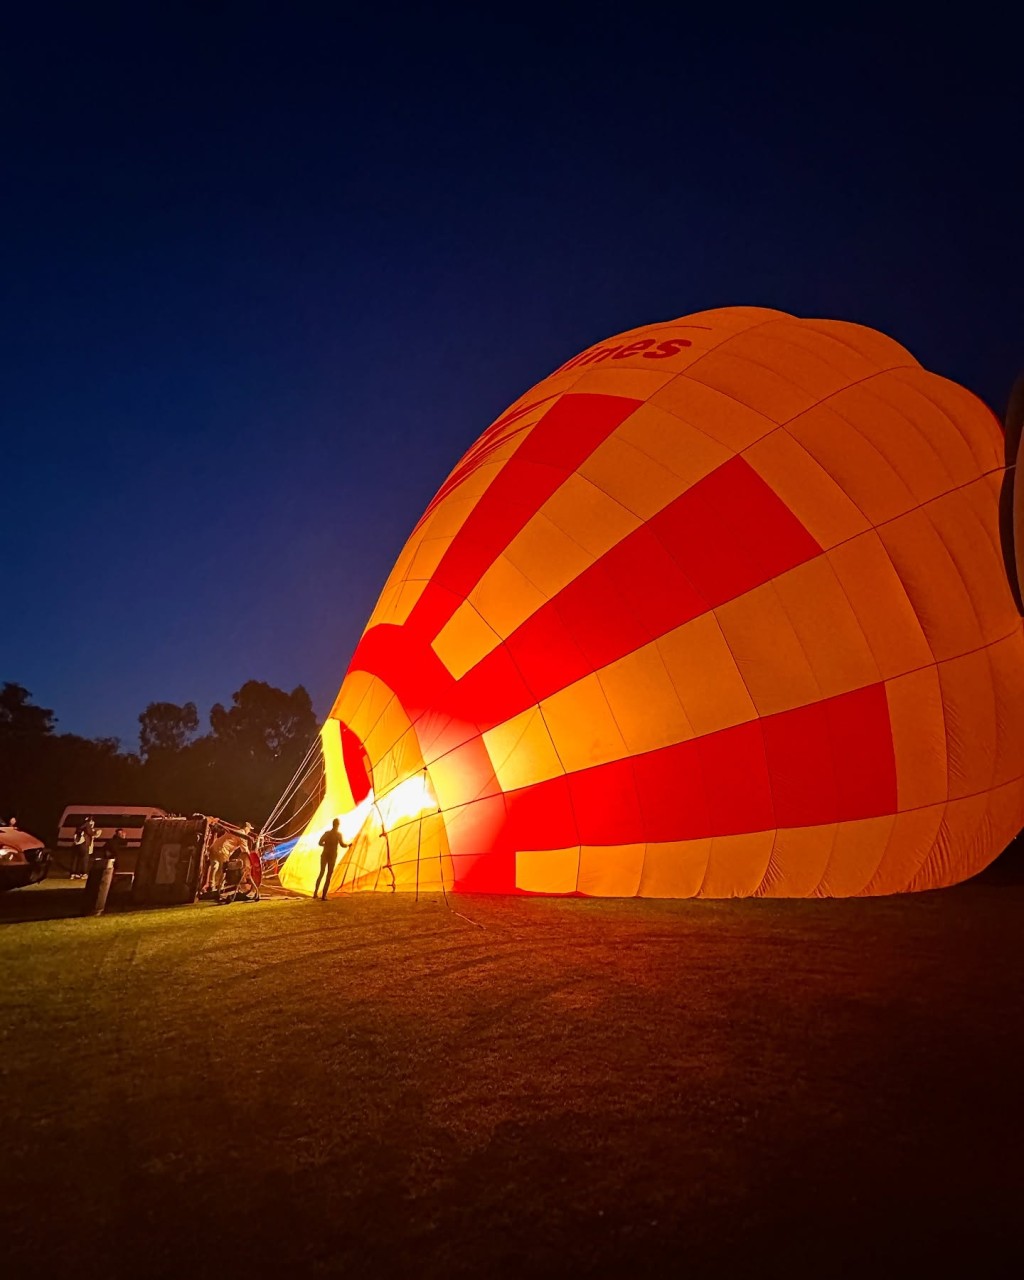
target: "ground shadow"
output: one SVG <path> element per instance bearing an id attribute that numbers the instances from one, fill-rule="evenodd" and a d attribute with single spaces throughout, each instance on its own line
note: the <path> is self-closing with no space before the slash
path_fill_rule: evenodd
<path id="1" fill-rule="evenodd" d="M 0 893 L 0 925 L 36 922 L 73 918 L 83 915 L 85 900 L 85 881 L 72 881 L 62 872 L 36 885 Z M 132 909 L 130 887 L 117 885 L 107 898 L 106 914 L 124 912 Z"/>

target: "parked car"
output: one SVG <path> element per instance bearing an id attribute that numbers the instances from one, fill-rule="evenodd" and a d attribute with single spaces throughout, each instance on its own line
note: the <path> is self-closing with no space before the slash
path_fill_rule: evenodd
<path id="1" fill-rule="evenodd" d="M 38 838 L 16 827 L 0 826 L 0 891 L 18 888 L 39 882 L 45 878 L 49 869 L 50 852 Z"/>

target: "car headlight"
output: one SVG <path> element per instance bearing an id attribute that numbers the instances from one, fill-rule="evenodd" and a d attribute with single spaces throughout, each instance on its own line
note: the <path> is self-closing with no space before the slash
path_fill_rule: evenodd
<path id="1" fill-rule="evenodd" d="M 5 862 L 12 862 L 16 860 L 18 856 L 18 851 L 6 846 L 0 846 L 0 863 Z"/>

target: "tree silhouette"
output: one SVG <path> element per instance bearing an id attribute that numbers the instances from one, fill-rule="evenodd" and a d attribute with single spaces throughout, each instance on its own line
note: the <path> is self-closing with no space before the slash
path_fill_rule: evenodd
<path id="1" fill-rule="evenodd" d="M 210 721 L 214 736 L 218 742 L 257 761 L 278 760 L 298 749 L 301 757 L 316 730 L 316 722 L 308 692 L 300 685 L 288 693 L 261 681 L 249 680 L 232 695 L 232 705 L 227 708 L 218 703 L 210 711 Z"/>
<path id="2" fill-rule="evenodd" d="M 0 733 L 14 735 L 37 736 L 51 734 L 54 728 L 55 718 L 52 710 L 30 704 L 31 693 L 21 685 L 11 682 L 5 682 L 0 688 Z"/>
<path id="3" fill-rule="evenodd" d="M 147 761 L 155 754 L 163 752 L 181 752 L 191 741 L 199 728 L 199 719 L 195 703 L 190 701 L 180 706 L 169 702 L 151 702 L 138 717 L 140 726 L 139 738 L 141 756 Z"/>
<path id="4" fill-rule="evenodd" d="M 146 804 L 183 814 L 199 812 L 239 822 L 248 819 L 258 826 L 271 811 L 317 732 L 317 724 L 308 693 L 301 685 L 289 692 L 252 679 L 234 693 L 230 706 L 216 705 L 210 712 L 211 732 L 197 736 L 200 720 L 195 704 L 150 703 L 139 717 L 141 756 L 122 751 L 116 739 L 89 739 L 53 732 L 54 712 L 32 705 L 30 692 L 11 681 L 0 686 L 0 818 L 16 813 L 23 827 L 52 842 L 62 809 L 69 804 Z"/>

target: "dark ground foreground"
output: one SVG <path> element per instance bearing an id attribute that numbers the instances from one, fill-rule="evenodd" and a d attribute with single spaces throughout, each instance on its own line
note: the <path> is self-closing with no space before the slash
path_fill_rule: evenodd
<path id="1" fill-rule="evenodd" d="M 25 919 L 80 889 L 58 882 L 3 897 L 0 930 L 0 1268 L 5 1277 L 640 1275 L 1019 1275 L 1024 1254 L 1024 1023 L 1024 884 L 993 879 L 940 893 L 870 901 L 678 903 L 457 899 L 462 919 L 439 901 L 369 896 L 323 904 L 298 899 L 47 921 Z"/>

